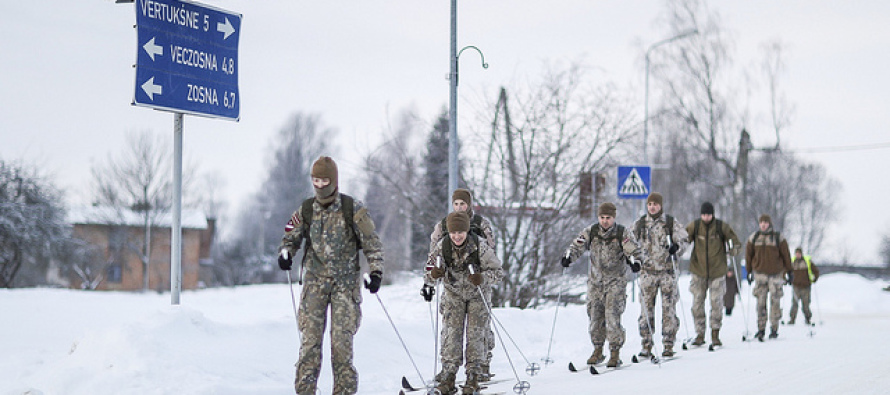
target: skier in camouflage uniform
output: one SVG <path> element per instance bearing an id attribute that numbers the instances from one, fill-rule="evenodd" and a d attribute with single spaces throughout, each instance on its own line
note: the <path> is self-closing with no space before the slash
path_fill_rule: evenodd
<path id="1" fill-rule="evenodd" d="M 607 367 L 618 367 L 621 363 L 619 352 L 625 341 L 625 331 L 621 324 L 621 316 L 625 310 L 627 281 L 626 272 L 628 264 L 635 273 L 640 270 L 640 263 L 649 260 L 631 231 L 620 225 L 615 224 L 617 209 L 615 205 L 607 202 L 598 207 L 598 223 L 584 228 L 570 245 L 561 261 L 562 267 L 567 267 L 588 249 L 590 258 L 587 311 L 589 319 L 589 331 L 594 350 L 587 364 L 598 364 L 604 360 L 603 347 L 607 338 L 610 346 L 610 357 Z M 626 257 L 634 257 L 636 261 L 632 262 Z"/>
<path id="2" fill-rule="evenodd" d="M 637 220 L 634 225 L 634 235 L 640 242 L 650 261 L 643 264 L 639 280 L 642 306 L 638 323 L 641 337 L 642 349 L 639 355 L 647 358 L 652 356 L 652 332 L 655 328 L 655 307 L 657 295 L 661 291 L 662 317 L 662 341 L 664 346 L 663 357 L 670 357 L 674 355 L 673 347 L 679 325 L 679 320 L 676 313 L 676 304 L 679 299 L 678 278 L 676 263 L 676 256 L 682 254 L 688 245 L 688 235 L 681 222 L 663 213 L 663 196 L 656 192 L 649 195 L 647 199 L 647 214 Z"/>
<path id="3" fill-rule="evenodd" d="M 334 381 L 333 394 L 356 394 L 358 384 L 358 374 L 353 364 L 353 338 L 357 331 L 361 320 L 361 276 L 358 253 L 359 247 L 363 250 L 370 268 L 370 281 L 366 286 L 373 294 L 379 290 L 383 272 L 383 250 L 373 222 L 364 204 L 338 192 L 338 176 L 336 164 L 330 157 L 322 156 L 313 164 L 311 174 L 315 197 L 306 200 L 301 208 L 294 213 L 286 226 L 280 249 L 279 265 L 282 270 L 291 270 L 293 255 L 299 250 L 304 239 L 308 238 L 304 251 L 303 263 L 305 275 L 300 301 L 298 324 L 302 339 L 296 370 L 295 388 L 296 394 L 315 394 L 321 365 L 321 351 L 328 309 L 330 305 L 331 325 L 331 356 Z M 311 218 L 303 215 L 304 208 L 311 211 Z M 350 204 L 353 214 L 351 219 L 347 218 Z"/>
<path id="4" fill-rule="evenodd" d="M 758 332 L 754 335 L 759 341 L 763 341 L 767 317 L 767 297 L 770 301 L 769 316 L 771 331 L 769 338 L 778 338 L 778 326 L 782 315 L 781 306 L 781 299 L 783 295 L 783 284 L 792 283 L 792 264 L 786 239 L 773 229 L 770 216 L 764 213 L 759 219 L 759 230 L 753 233 L 748 239 L 746 245 L 746 258 L 747 280 L 749 284 L 756 280 L 753 293 L 757 299 L 757 318 Z M 786 276 L 783 280 L 783 272 Z"/>
<path id="5" fill-rule="evenodd" d="M 470 219 L 465 212 L 452 212 L 445 218 L 449 237 L 443 237 L 434 247 L 434 259 L 426 266 L 425 284 L 434 284 L 438 279 L 442 279 L 444 286 L 440 310 L 443 315 L 442 342 L 441 354 L 442 370 L 436 375 L 436 380 L 439 384 L 437 388 L 442 394 L 450 394 L 455 392 L 455 376 L 465 357 L 466 383 L 463 390 L 463 394 L 472 394 L 478 390 L 487 351 L 486 334 L 490 327 L 490 317 L 486 305 L 491 299 L 491 287 L 502 279 L 503 275 L 500 262 L 487 242 L 470 233 Z M 432 264 L 438 257 L 442 258 L 443 266 L 438 266 Z M 464 337 L 466 337 L 466 356 L 463 349 Z M 471 275 L 470 265 L 473 269 Z"/>
<path id="6" fill-rule="evenodd" d="M 476 235 L 483 241 L 488 244 L 491 250 L 495 251 L 496 243 L 491 224 L 489 220 L 478 213 L 474 213 L 472 206 L 472 195 L 468 189 L 459 188 L 454 191 L 452 197 L 452 207 L 454 212 L 466 212 L 470 220 L 470 232 Z M 449 234 L 446 219 L 444 219 L 435 225 L 434 229 L 430 236 L 430 252 L 428 257 L 427 266 L 434 265 L 436 261 L 438 243 Z M 488 381 L 493 376 L 490 372 L 490 363 L 495 345 L 494 333 L 489 325 L 486 332 L 485 344 L 487 348 L 485 360 L 481 368 L 482 372 L 479 381 Z M 431 302 L 434 294 L 435 284 L 425 284 L 420 292 L 427 302 Z"/>
<path id="7" fill-rule="evenodd" d="M 689 241 L 694 245 L 690 260 L 690 271 L 692 275 L 689 288 L 693 295 L 692 313 L 697 336 L 691 345 L 700 346 L 705 343 L 706 320 L 705 307 L 705 299 L 709 294 L 710 311 L 711 345 L 722 346 L 719 336 L 723 318 L 724 298 L 728 288 L 727 277 L 727 254 L 736 256 L 741 248 L 740 241 L 729 224 L 714 217 L 714 206 L 709 202 L 705 202 L 701 205 L 700 218 L 686 225 L 686 230 L 689 235 Z M 727 251 L 727 244 L 729 240 L 732 244 L 731 250 Z M 727 312 L 731 311 L 732 307 L 728 305 Z M 729 301 L 734 303 L 733 298 Z"/>

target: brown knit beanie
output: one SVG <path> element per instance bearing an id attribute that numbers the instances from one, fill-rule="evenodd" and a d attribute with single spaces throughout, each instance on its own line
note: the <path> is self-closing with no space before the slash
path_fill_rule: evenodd
<path id="1" fill-rule="evenodd" d="M 313 164 L 311 170 L 311 177 L 316 178 L 327 178 L 331 181 L 329 185 L 323 188 L 316 189 L 316 198 L 322 204 L 330 204 L 334 200 L 338 187 L 338 172 L 337 165 L 331 157 L 325 156 L 320 156 Z"/>
<path id="2" fill-rule="evenodd" d="M 660 193 L 656 192 L 652 192 L 648 197 L 647 200 L 647 204 L 651 202 L 653 202 L 663 206 L 663 197 Z"/>
<path id="3" fill-rule="evenodd" d="M 452 202 L 459 199 L 464 201 L 469 207 L 472 207 L 472 196 L 469 190 L 461 188 L 454 190 L 452 197 Z"/>
<path id="4" fill-rule="evenodd" d="M 607 202 L 600 205 L 598 209 L 597 215 L 600 216 L 605 215 L 613 217 L 616 217 L 617 209 L 613 203 Z"/>
<path id="5" fill-rule="evenodd" d="M 767 214 L 762 214 L 760 217 L 758 222 L 766 222 L 771 224 L 771 217 Z"/>
<path id="6" fill-rule="evenodd" d="M 470 227 L 470 220 L 467 214 L 463 212 L 451 212 L 446 219 L 446 225 L 449 232 L 468 232 Z"/>

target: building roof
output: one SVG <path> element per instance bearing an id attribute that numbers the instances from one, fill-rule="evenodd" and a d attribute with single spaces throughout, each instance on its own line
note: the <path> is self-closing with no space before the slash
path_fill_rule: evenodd
<path id="1" fill-rule="evenodd" d="M 121 208 L 106 206 L 81 206 L 70 208 L 67 212 L 66 222 L 73 225 L 79 224 L 110 225 L 108 224 L 140 227 L 144 225 L 144 219 L 142 214 L 127 208 Z M 196 229 L 207 229 L 207 219 L 201 210 L 183 209 L 181 215 L 181 228 Z M 156 212 L 151 215 L 152 226 L 170 228 L 172 223 L 172 215 L 168 212 Z"/>

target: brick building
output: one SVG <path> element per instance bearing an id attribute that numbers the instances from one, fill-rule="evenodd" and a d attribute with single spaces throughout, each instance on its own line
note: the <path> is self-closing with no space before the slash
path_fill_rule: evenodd
<path id="1" fill-rule="evenodd" d="M 85 241 L 96 248 L 96 259 L 87 266 L 96 272 L 94 290 L 142 290 L 146 279 L 141 257 L 145 240 L 145 218 L 142 212 L 108 207 L 84 207 L 70 210 L 68 214 L 68 222 L 73 228 L 73 235 Z M 206 218 L 200 211 L 183 209 L 181 217 L 182 233 L 182 252 L 181 256 L 182 290 L 199 288 L 200 263 L 209 261 L 215 230 L 215 220 Z M 171 214 L 163 213 L 150 216 L 150 258 L 148 268 L 148 290 L 170 291 L 171 233 Z M 73 275 L 68 279 L 70 288 L 84 288 L 84 276 Z"/>

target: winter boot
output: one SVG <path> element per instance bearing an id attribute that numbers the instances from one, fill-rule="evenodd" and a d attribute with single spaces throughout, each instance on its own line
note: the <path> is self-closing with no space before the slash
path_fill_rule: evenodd
<path id="1" fill-rule="evenodd" d="M 490 381 L 492 376 L 493 376 L 490 372 L 490 365 L 486 364 L 485 364 L 481 366 L 481 373 L 479 378 L 479 382 L 485 382 Z"/>
<path id="2" fill-rule="evenodd" d="M 474 374 L 468 374 L 466 382 L 462 388 L 462 395 L 472 395 L 478 392 L 480 389 L 478 378 L 478 375 Z"/>
<path id="3" fill-rule="evenodd" d="M 717 346 L 722 346 L 722 343 L 719 338 L 719 333 L 720 329 L 712 329 L 711 338 L 712 336 L 712 345 Z"/>
<path id="4" fill-rule="evenodd" d="M 702 346 L 705 342 L 704 337 L 704 333 L 699 333 L 692 343 L 690 343 L 694 346 Z"/>
<path id="5" fill-rule="evenodd" d="M 603 354 L 603 347 L 601 346 L 596 346 L 594 351 L 590 358 L 586 361 L 588 365 L 593 365 L 597 364 L 602 363 L 605 358 Z"/>
<path id="6" fill-rule="evenodd" d="M 673 350 L 673 346 L 671 345 L 665 345 L 664 350 L 662 354 L 663 357 L 673 357 L 675 354 Z"/>
<path id="7" fill-rule="evenodd" d="M 453 394 L 455 391 L 455 373 L 448 373 L 443 371 L 439 373 L 436 377 L 436 381 L 438 382 L 438 386 L 436 388 L 441 394 L 446 395 Z"/>
<path id="8" fill-rule="evenodd" d="M 778 335 L 777 329 L 771 329 L 771 332 L 769 336 L 770 339 L 775 339 L 779 336 Z"/>
<path id="9" fill-rule="evenodd" d="M 606 366 L 612 368 L 620 366 L 622 362 L 619 357 L 620 350 L 618 349 L 612 349 L 611 352 L 610 358 L 608 361 Z"/>
<path id="10" fill-rule="evenodd" d="M 648 345 L 643 347 L 642 351 L 638 354 L 638 356 L 646 358 L 651 358 L 652 356 L 651 350 L 652 346 Z"/>
<path id="11" fill-rule="evenodd" d="M 791 317 L 787 324 L 790 325 L 794 325 L 795 323 L 795 319 L 796 319 L 795 317 Z"/>
<path id="12" fill-rule="evenodd" d="M 755 337 L 758 341 L 763 342 L 764 340 L 765 331 L 762 328 L 760 331 L 759 329 L 755 335 Z"/>
<path id="13" fill-rule="evenodd" d="M 725 315 L 730 316 L 732 315 L 732 310 L 734 309 L 730 308 L 726 308 L 725 311 Z"/>
<path id="14" fill-rule="evenodd" d="M 805 318 L 805 321 L 806 325 L 811 326 L 813 326 L 813 324 L 810 318 Z"/>

